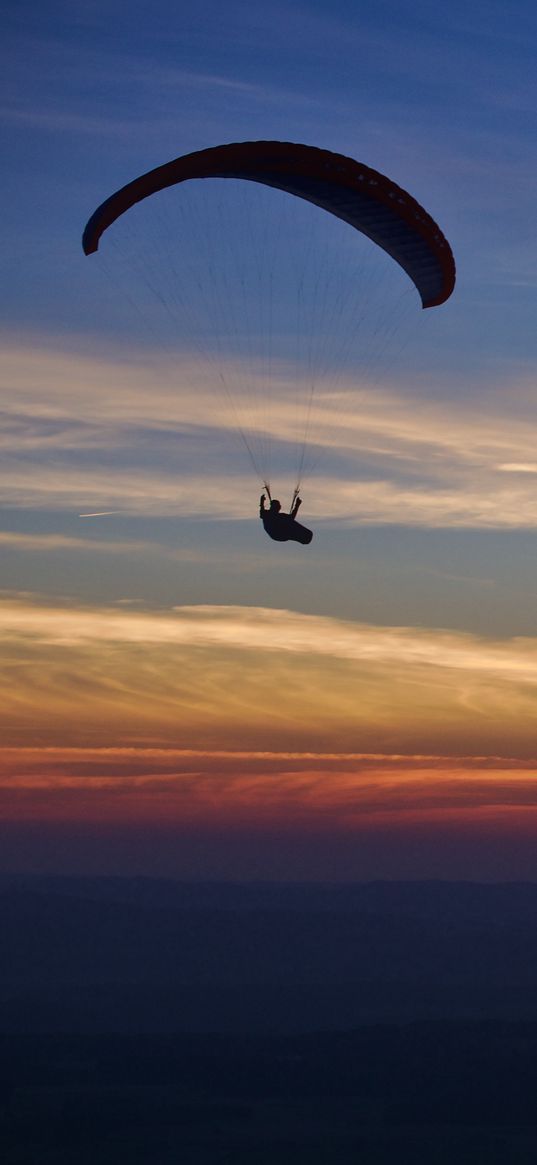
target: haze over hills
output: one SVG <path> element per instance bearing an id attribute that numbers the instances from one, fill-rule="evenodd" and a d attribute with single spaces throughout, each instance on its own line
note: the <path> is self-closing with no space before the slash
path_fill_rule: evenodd
<path id="1" fill-rule="evenodd" d="M 3 937 L 0 959 L 0 1028 L 5 1031 L 90 1031 L 143 1032 L 196 1031 L 291 1032 L 346 1029 L 363 1023 L 402 1022 L 425 1019 L 537 1019 L 537 886 L 533 884 L 409 883 L 371 883 L 354 885 L 181 883 L 148 879 L 3 877 L 0 896 L 0 925 Z"/>
<path id="2" fill-rule="evenodd" d="M 533 1165 L 537 1152 L 535 1093 L 537 1086 L 537 885 L 527 884 L 372 883 L 355 885 L 178 883 L 148 879 L 4 877 L 0 882 L 0 1144 L 5 1165 L 114 1165 L 126 1159 L 135 1165 L 222 1165 L 332 1165 L 387 1165 L 395 1160 L 412 1165 L 425 1160 L 436 1165 Z"/>

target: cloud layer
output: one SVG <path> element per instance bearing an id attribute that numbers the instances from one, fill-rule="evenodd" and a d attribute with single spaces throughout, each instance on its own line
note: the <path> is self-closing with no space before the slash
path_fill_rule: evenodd
<path id="1" fill-rule="evenodd" d="M 64 511 L 118 510 L 131 515 L 179 514 L 241 519 L 252 516 L 252 478 L 245 450 L 240 454 L 234 411 L 208 387 L 207 375 L 196 361 L 179 358 L 176 367 L 148 360 L 132 363 L 29 346 L 4 345 L 1 398 L 4 423 L 4 456 L 0 479 L 5 506 Z M 537 496 L 533 482 L 537 425 L 527 383 L 522 379 L 518 385 L 500 386 L 488 396 L 486 416 L 480 403 L 426 401 L 403 391 L 351 383 L 335 395 L 319 392 L 310 414 L 310 433 L 319 466 L 307 484 L 308 516 L 341 524 L 404 525 L 433 528 L 521 529 L 537 526 Z M 275 370 L 274 404 L 263 421 L 277 448 L 296 428 L 296 411 L 287 398 L 283 368 L 280 381 Z M 261 423 L 261 415 L 244 406 L 251 432 Z M 231 365 L 226 376 L 233 382 Z"/>
<path id="2" fill-rule="evenodd" d="M 492 640 L 450 631 L 379 627 L 267 608 L 197 606 L 155 611 L 126 607 L 90 608 L 5 597 L 0 615 L 3 742 L 12 746 L 151 746 L 245 750 L 400 753 L 461 756 L 470 754 L 530 757 L 534 754 L 534 723 L 537 701 L 537 639 Z"/>

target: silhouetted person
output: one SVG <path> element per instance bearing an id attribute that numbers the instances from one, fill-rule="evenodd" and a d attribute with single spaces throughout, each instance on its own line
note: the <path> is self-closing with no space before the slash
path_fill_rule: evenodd
<path id="1" fill-rule="evenodd" d="M 267 534 L 274 540 L 280 542 L 292 540 L 305 545 L 310 543 L 313 536 L 312 532 L 301 525 L 296 520 L 296 515 L 301 504 L 301 499 L 297 495 L 290 513 L 281 512 L 281 503 L 276 499 L 271 499 L 269 509 L 265 507 L 266 496 L 263 492 L 260 501 L 260 509 L 259 514 Z"/>

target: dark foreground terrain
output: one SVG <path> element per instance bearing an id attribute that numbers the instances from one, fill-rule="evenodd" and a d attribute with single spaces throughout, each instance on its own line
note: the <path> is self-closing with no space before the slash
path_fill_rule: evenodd
<path id="1" fill-rule="evenodd" d="M 434 1024 L 370 1027 L 344 1033 L 319 1033 L 291 1037 L 194 1035 L 156 1036 L 13 1036 L 2 1039 L 2 1161 L 7 1165 L 110 1165 L 124 1162 L 157 1165 L 232 1165 L 318 1165 L 401 1162 L 418 1165 L 512 1165 L 533 1165 L 537 1159 L 537 1025 L 509 1024 Z"/>
<path id="2" fill-rule="evenodd" d="M 537 1155 L 537 887 L 420 884 L 341 887 L 189 886 L 151 881 L 3 879 L 0 892 L 0 1158 L 5 1165 L 315 1165 L 535 1165 Z"/>

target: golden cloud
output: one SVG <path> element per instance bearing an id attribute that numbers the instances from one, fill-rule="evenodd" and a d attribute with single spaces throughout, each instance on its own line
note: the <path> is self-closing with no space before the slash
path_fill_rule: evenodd
<path id="1" fill-rule="evenodd" d="M 28 597 L 6 598 L 0 606 L 2 741 L 11 745 L 152 746 L 245 750 L 430 754 L 533 755 L 537 688 L 537 638 L 496 640 L 444 630 L 380 627 L 268 608 L 195 606 L 158 611 L 121 606 L 102 609 L 40 603 Z"/>

